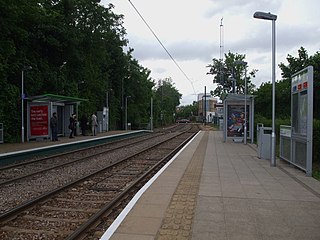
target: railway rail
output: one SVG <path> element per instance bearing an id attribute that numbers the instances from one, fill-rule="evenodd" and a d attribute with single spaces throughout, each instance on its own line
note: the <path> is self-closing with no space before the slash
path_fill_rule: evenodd
<path id="1" fill-rule="evenodd" d="M 20 180 L 58 168 L 64 167 L 70 164 L 74 164 L 92 157 L 107 153 L 142 142 L 155 137 L 154 135 L 143 136 L 130 138 L 125 140 L 118 140 L 113 142 L 101 144 L 67 152 L 57 154 L 28 161 L 26 160 L 20 163 L 8 165 L 0 168 L 0 185 L 5 185 Z M 160 135 L 164 133 L 159 133 L 155 135 Z M 80 154 L 82 157 L 78 158 Z"/>
<path id="2" fill-rule="evenodd" d="M 196 125 L 186 125 L 176 131 L 172 129 L 165 133 L 156 133 L 154 137 L 144 141 L 141 139 L 132 145 L 145 145 L 134 151 L 128 144 L 123 146 L 119 149 L 126 148 L 127 152 L 116 159 L 109 151 L 105 150 L 91 157 L 85 157 L 93 167 L 91 171 L 80 174 L 76 177 L 66 180 L 61 180 L 63 184 L 54 185 L 54 189 L 48 189 L 32 196 L 31 198 L 7 209 L 3 209 L 0 218 L 0 239 L 7 239 L 94 239 L 97 225 L 100 230 L 106 228 L 121 209 L 134 195 L 145 182 L 163 166 L 172 156 L 176 152 L 198 131 Z M 0 190 L 6 192 L 4 188 L 9 189 L 18 183 L 23 185 L 31 180 L 25 181 L 29 178 L 20 178 L 16 183 L 13 179 L 10 183 L 0 185 Z M 38 177 L 34 179 L 34 182 L 45 181 L 46 177 Z M 46 175 L 53 176 L 55 171 L 48 170 Z M 68 167 L 64 166 L 60 171 L 69 171 Z M 68 166 L 75 167 L 71 162 Z M 40 185 L 30 185 L 36 188 Z M 78 161 L 75 165 L 81 165 Z"/>
<path id="3" fill-rule="evenodd" d="M 118 141 L 112 144 L 105 144 L 97 146 L 97 148 L 90 148 L 80 149 L 77 151 L 73 151 L 67 154 L 61 154 L 50 157 L 3 168 L 1 172 L 2 178 L 0 185 L 0 195 L 6 196 L 0 199 L 0 213 L 4 212 L 9 208 L 27 201 L 32 197 L 38 196 L 45 192 L 51 190 L 54 186 L 58 187 L 62 186 L 67 182 L 74 181 L 80 177 L 88 174 L 115 162 L 123 156 L 133 152 L 137 152 L 162 138 L 165 139 L 170 135 L 178 134 L 184 128 L 178 127 L 175 132 L 171 130 L 161 131 L 147 136 Z"/>

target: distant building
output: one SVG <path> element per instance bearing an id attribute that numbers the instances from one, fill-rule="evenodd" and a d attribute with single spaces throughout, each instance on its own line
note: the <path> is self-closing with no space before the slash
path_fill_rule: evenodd
<path id="1" fill-rule="evenodd" d="M 213 117 L 218 116 L 217 114 L 217 110 L 216 106 L 217 102 L 217 99 L 213 97 L 209 94 L 200 93 L 199 95 L 198 93 L 198 121 L 203 121 L 203 120 L 205 116 L 206 122 L 211 122 L 213 121 Z"/>

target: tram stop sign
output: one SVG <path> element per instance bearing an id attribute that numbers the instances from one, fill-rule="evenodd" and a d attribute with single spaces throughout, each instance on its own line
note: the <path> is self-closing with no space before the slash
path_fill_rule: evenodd
<path id="1" fill-rule="evenodd" d="M 291 137 L 291 163 L 295 165 L 305 171 L 308 176 L 312 176 L 312 146 L 313 124 L 313 66 L 309 66 L 292 75 L 291 96 L 291 108 L 292 130 Z"/>

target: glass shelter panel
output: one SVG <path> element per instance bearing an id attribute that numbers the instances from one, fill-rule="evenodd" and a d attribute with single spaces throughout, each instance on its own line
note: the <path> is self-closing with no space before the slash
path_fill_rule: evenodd
<path id="1" fill-rule="evenodd" d="M 228 105 L 227 114 L 227 137 L 243 137 L 244 131 L 245 118 L 244 114 L 245 108 L 243 105 Z M 249 113 L 249 107 L 247 107 L 247 127 L 249 123 L 249 117 L 248 119 Z M 248 134 L 250 132 L 247 132 L 247 136 Z M 249 129 L 248 126 L 247 129 Z"/>
<path id="2" fill-rule="evenodd" d="M 292 133 L 291 138 L 291 157 L 292 155 L 291 163 L 297 166 L 306 171 L 307 175 L 310 176 L 312 175 L 312 142 L 313 120 L 313 68 L 314 67 L 310 66 L 292 75 L 291 95 L 292 99 L 291 104 Z"/>

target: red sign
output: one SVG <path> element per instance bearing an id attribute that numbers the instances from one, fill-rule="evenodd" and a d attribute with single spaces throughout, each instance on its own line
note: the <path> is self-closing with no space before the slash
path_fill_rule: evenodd
<path id="1" fill-rule="evenodd" d="M 304 82 L 303 84 L 303 88 L 307 88 L 308 86 L 308 82 Z"/>
<path id="2" fill-rule="evenodd" d="M 41 106 L 30 106 L 30 124 L 31 136 L 47 136 L 49 132 L 48 131 L 49 124 L 48 123 L 48 107 L 47 105 L 43 105 Z"/>

